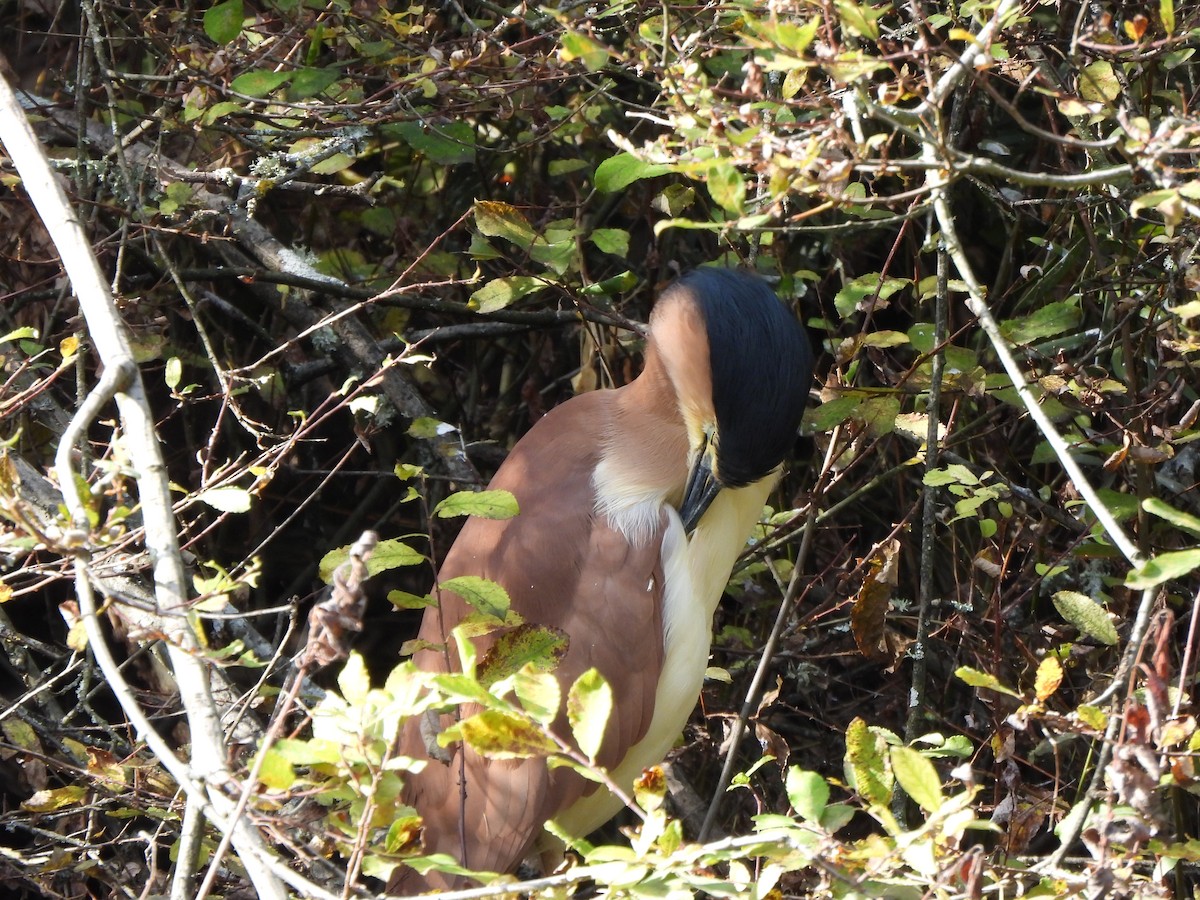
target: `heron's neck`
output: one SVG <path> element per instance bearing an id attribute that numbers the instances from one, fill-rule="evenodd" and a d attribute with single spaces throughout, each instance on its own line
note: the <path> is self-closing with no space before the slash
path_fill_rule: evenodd
<path id="1" fill-rule="evenodd" d="M 593 479 L 596 495 L 596 510 L 635 545 L 643 545 L 660 529 L 663 504 L 678 505 L 687 479 L 688 438 L 672 384 L 652 348 L 647 355 L 646 369 L 633 382 L 612 392 L 610 404 L 611 420 Z"/>

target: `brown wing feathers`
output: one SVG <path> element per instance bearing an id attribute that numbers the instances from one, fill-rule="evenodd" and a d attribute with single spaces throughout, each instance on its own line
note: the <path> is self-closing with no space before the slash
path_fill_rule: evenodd
<path id="1" fill-rule="evenodd" d="M 594 491 L 591 479 L 604 434 L 611 422 L 612 392 L 584 395 L 552 411 L 518 443 L 490 486 L 514 492 L 522 513 L 507 521 L 470 519 L 441 567 L 440 582 L 464 573 L 493 579 L 508 591 L 513 609 L 529 622 L 556 627 L 573 636 L 557 672 L 564 693 L 578 676 L 594 665 L 613 688 L 614 702 L 599 761 L 610 768 L 644 735 L 649 725 L 663 653 L 661 611 L 662 576 L 658 540 L 637 549 L 594 514 Z M 426 852 L 447 852 L 473 869 L 508 871 L 529 853 L 544 821 L 595 787 L 567 769 L 548 770 L 542 760 L 490 761 L 459 747 L 449 765 L 433 760 L 406 787 L 406 800 L 416 807 L 425 821 Z M 419 637 L 437 645 L 445 642 L 438 619 L 448 631 L 470 610 L 462 600 L 447 592 L 442 599 L 442 614 L 427 612 Z M 401 738 L 401 753 L 418 758 L 428 756 L 418 723 L 410 722 Z M 411 873 L 388 886 L 399 891 L 449 886 L 453 881 L 432 875 L 423 884 Z M 445 670 L 445 659 L 441 651 L 423 650 L 413 658 L 425 670 Z M 564 713 L 553 726 L 562 737 L 570 735 Z M 460 765 L 465 773 L 465 790 L 459 790 Z M 478 640 L 481 653 L 495 637 Z"/>

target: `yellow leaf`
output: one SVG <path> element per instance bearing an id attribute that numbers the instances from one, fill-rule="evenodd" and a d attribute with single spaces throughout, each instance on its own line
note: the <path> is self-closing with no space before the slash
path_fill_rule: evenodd
<path id="1" fill-rule="evenodd" d="M 1035 680 L 1035 690 L 1038 701 L 1043 701 L 1053 695 L 1061 683 L 1063 676 L 1062 666 L 1057 658 L 1051 656 L 1044 658 L 1038 668 Z"/>

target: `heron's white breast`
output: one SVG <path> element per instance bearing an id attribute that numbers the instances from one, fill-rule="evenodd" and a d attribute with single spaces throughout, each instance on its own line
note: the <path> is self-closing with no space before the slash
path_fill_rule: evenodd
<path id="1" fill-rule="evenodd" d="M 646 520 L 659 519 L 665 509 L 668 523 L 663 534 L 661 556 L 665 583 L 663 592 L 664 662 L 655 698 L 654 710 L 648 731 L 609 775 L 628 791 L 645 768 L 660 763 L 682 732 L 699 695 L 708 661 L 712 631 L 712 618 L 736 560 L 760 515 L 777 475 L 743 488 L 721 490 L 688 539 L 676 510 L 658 500 L 653 510 L 626 507 L 624 511 L 637 534 Z M 602 789 L 584 797 L 556 817 L 556 824 L 567 833 L 582 838 L 613 816 L 620 807 L 621 801 Z M 608 515 L 612 526 L 622 531 L 619 516 Z"/>

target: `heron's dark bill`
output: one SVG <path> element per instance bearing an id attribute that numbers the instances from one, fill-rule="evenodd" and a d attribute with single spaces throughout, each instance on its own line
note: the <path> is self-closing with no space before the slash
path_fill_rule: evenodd
<path id="1" fill-rule="evenodd" d="M 686 533 L 691 533 L 722 487 L 712 471 L 710 456 L 706 453 L 701 453 L 690 471 L 680 511 L 680 515 Z"/>

